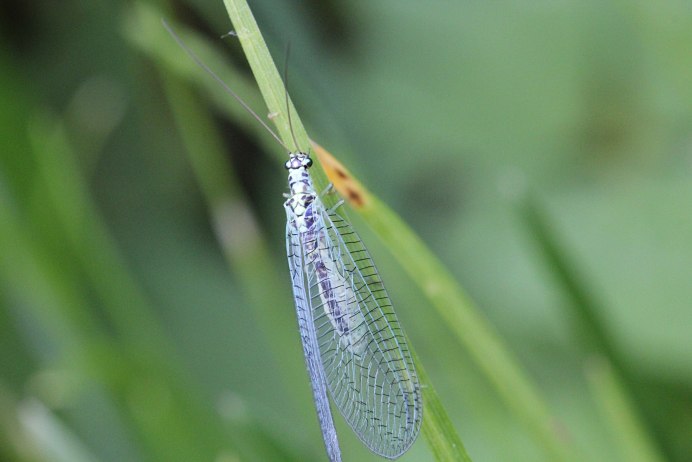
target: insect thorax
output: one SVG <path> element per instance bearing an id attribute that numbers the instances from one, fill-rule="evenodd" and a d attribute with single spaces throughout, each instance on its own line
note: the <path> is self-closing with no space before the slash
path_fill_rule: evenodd
<path id="1" fill-rule="evenodd" d="M 288 198 L 285 203 L 285 207 L 291 212 L 295 220 L 296 226 L 300 232 L 305 232 L 312 227 L 314 221 L 314 217 L 307 213 L 309 206 L 314 202 L 317 197 L 310 177 L 307 170 L 312 165 L 312 161 L 307 154 L 300 152 L 290 153 L 290 157 L 285 166 L 288 171 L 288 180 L 290 192 Z"/>

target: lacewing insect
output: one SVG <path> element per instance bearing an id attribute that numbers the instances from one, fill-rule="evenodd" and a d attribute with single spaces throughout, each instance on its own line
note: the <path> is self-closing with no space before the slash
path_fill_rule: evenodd
<path id="1" fill-rule="evenodd" d="M 286 236 L 287 254 L 300 335 L 318 417 L 329 459 L 333 462 L 342 460 L 329 402 L 328 395 L 361 441 L 376 454 L 392 459 L 399 457 L 413 444 L 419 432 L 422 419 L 422 403 L 418 380 L 407 342 L 378 272 L 364 245 L 349 223 L 333 208 L 326 208 L 313 186 L 308 170 L 313 165 L 309 153 L 300 151 L 290 153 L 285 166 L 288 171 L 289 190 L 284 205 L 287 217 Z M 164 26 L 186 53 L 250 113 L 286 150 L 290 151 L 274 131 L 232 90 L 188 48 L 164 20 Z M 286 93 L 288 122 L 290 127 L 290 112 Z"/>

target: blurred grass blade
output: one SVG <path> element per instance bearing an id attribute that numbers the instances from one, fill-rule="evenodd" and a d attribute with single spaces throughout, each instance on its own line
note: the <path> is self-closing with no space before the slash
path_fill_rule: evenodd
<path id="1" fill-rule="evenodd" d="M 313 148 L 337 190 L 365 220 L 428 298 L 439 314 L 459 340 L 468 350 L 478 366 L 484 373 L 507 405 L 526 426 L 534 438 L 554 461 L 574 460 L 576 456 L 558 422 L 550 413 L 547 406 L 519 364 L 494 330 L 478 311 L 449 272 L 420 239 L 395 213 L 363 187 L 353 175 L 325 149 L 313 142 Z"/>
<path id="2" fill-rule="evenodd" d="M 576 272 L 565 256 L 554 232 L 549 225 L 545 212 L 541 209 L 533 198 L 528 196 L 522 210 L 522 217 L 530 233 L 542 254 L 544 261 L 572 301 L 572 305 L 579 321 L 579 332 L 589 352 L 604 355 L 618 369 L 622 371 L 623 365 L 609 334 L 599 316 L 603 311 L 585 285 L 579 281 Z"/>
<path id="3" fill-rule="evenodd" d="M 47 459 L 56 462 L 94 462 L 99 461 L 91 452 L 64 423 L 53 414 L 47 407 L 37 400 L 29 400 L 19 404 L 19 420 L 24 430 L 30 437 L 39 449 L 41 453 L 46 455 Z"/>
<path id="4" fill-rule="evenodd" d="M 206 98 L 248 132 L 268 150 L 276 148 L 277 143 L 252 116 L 224 91 L 222 87 L 205 73 L 190 59 L 182 59 L 180 48 L 161 24 L 163 13 L 149 3 L 135 1 L 125 17 L 122 26 L 123 36 L 135 47 L 158 64 L 161 68 L 201 90 Z M 184 42 L 240 96 L 254 109 L 260 113 L 264 103 L 254 81 L 249 79 L 230 65 L 224 54 L 197 33 L 182 26 L 173 24 L 174 29 Z"/>
<path id="5" fill-rule="evenodd" d="M 3 381 L 0 381 L 0 460 L 4 461 L 23 462 L 50 462 L 42 453 L 33 438 L 24 431 L 20 422 L 18 409 L 19 404 L 16 398 Z"/>
<path id="6" fill-rule="evenodd" d="M 50 255 L 37 239 L 33 239 L 29 228 L 16 209 L 17 204 L 13 202 L 6 189 L 0 187 L 0 272 L 6 285 L 23 296 L 41 325 L 54 336 L 53 340 L 61 351 L 55 353 L 75 354 L 87 345 L 91 333 L 99 334 L 99 327 L 89 315 L 88 306 L 83 294 L 72 285 L 71 274 L 52 261 Z"/>
<path id="7" fill-rule="evenodd" d="M 586 286 L 578 277 L 575 268 L 570 263 L 552 228 L 544 211 L 533 197 L 527 196 L 522 212 L 522 217 L 535 241 L 547 265 L 571 301 L 570 305 L 574 312 L 578 330 L 587 350 L 587 359 L 595 354 L 604 358 L 606 366 L 595 368 L 601 372 L 590 377 L 602 386 L 597 389 L 616 399 L 618 404 L 613 404 L 621 411 L 628 407 L 627 416 L 632 421 L 639 420 L 637 424 L 632 423 L 629 427 L 637 429 L 637 438 L 648 451 L 642 451 L 640 457 L 647 455 L 656 455 L 652 458 L 639 460 L 661 460 L 662 456 L 658 455 L 654 441 L 654 433 L 648 429 L 644 419 L 638 416 L 646 408 L 636 401 L 637 396 L 632 390 L 637 382 L 624 362 L 599 314 L 604 312 Z M 622 434 L 620 440 L 626 442 L 633 440 Z M 623 425 L 613 425 L 618 429 L 623 429 Z M 621 412 L 617 415 L 625 415 Z"/>
<path id="8" fill-rule="evenodd" d="M 78 161 L 72 150 L 64 129 L 58 119 L 45 115 L 36 118 L 30 126 L 30 137 L 37 162 L 41 189 L 45 188 L 45 201 L 42 206 L 49 206 L 55 211 L 60 227 L 59 232 L 63 233 L 74 253 L 78 257 L 86 275 L 100 295 L 111 321 L 123 339 L 127 339 L 143 351 L 165 356 L 170 353 L 170 347 L 154 316 L 153 312 L 139 286 L 126 269 L 126 265 L 106 226 L 90 198 L 90 193 L 78 165 Z"/>
<path id="9" fill-rule="evenodd" d="M 598 408 L 612 432 L 614 438 L 622 454 L 622 460 L 629 462 L 665 462 L 663 456 L 659 454 L 647 432 L 636 414 L 636 409 L 629 400 L 626 392 L 617 376 L 616 372 L 604 357 L 596 357 L 589 360 L 586 369 L 586 374 L 591 390 L 597 401 Z"/>

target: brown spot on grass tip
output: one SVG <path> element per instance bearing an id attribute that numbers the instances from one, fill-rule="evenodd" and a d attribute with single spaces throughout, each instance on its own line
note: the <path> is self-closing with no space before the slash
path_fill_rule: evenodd
<path id="1" fill-rule="evenodd" d="M 346 196 L 350 204 L 351 204 L 355 207 L 361 208 L 364 204 L 364 200 L 362 195 L 356 191 L 352 189 L 348 188 L 347 191 L 347 196 Z"/>
<path id="2" fill-rule="evenodd" d="M 331 153 L 315 142 L 311 140 L 311 145 L 316 156 L 333 186 L 335 190 L 355 208 L 361 208 L 366 206 L 368 202 L 367 198 L 368 196 L 367 192 L 362 186 L 350 173 Z"/>
<path id="3" fill-rule="evenodd" d="M 337 167 L 338 168 L 334 168 L 334 171 L 337 176 L 343 179 L 349 178 L 348 177 L 348 175 L 341 169 Z"/>

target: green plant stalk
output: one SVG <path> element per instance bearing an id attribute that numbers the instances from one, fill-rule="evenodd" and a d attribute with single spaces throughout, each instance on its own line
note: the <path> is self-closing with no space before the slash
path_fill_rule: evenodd
<path id="1" fill-rule="evenodd" d="M 308 138 L 302 123 L 290 100 L 288 105 L 291 111 L 291 125 L 285 113 L 286 101 L 286 90 L 247 3 L 243 0 L 224 0 L 228 13 L 251 67 L 270 112 L 277 114 L 274 120 L 277 126 L 279 135 L 286 145 L 295 147 L 293 136 L 297 139 L 299 146 L 306 150 L 310 146 Z M 461 441 L 442 407 L 433 387 L 427 381 L 427 375 L 421 377 L 421 385 L 426 394 L 428 402 L 433 403 L 433 412 L 425 415 L 424 421 L 428 421 L 425 425 L 424 435 L 433 439 L 429 442 L 436 456 L 445 457 L 437 460 L 468 460 L 468 456 L 460 443 Z M 329 183 L 323 169 L 312 167 L 309 172 L 317 190 L 324 190 Z M 327 196 L 323 199 L 328 207 L 336 202 L 335 197 Z M 417 370 L 423 370 L 420 365 L 416 364 Z M 317 159 L 313 158 L 314 163 L 318 165 Z M 463 456 L 456 456 L 463 452 Z M 445 438 L 451 435 L 455 437 Z"/>
<path id="2" fill-rule="evenodd" d="M 622 460 L 630 462 L 664 462 L 664 458 L 657 450 L 637 414 L 635 406 L 629 401 L 627 393 L 615 370 L 604 357 L 591 358 L 587 365 L 586 374 L 592 393 L 599 404 L 598 408 L 610 428 L 622 455 Z"/>
<path id="3" fill-rule="evenodd" d="M 285 88 L 281 77 L 276 67 L 252 13 L 246 1 L 242 0 L 224 0 L 225 6 L 263 97 L 270 113 L 274 115 L 272 119 L 284 144 L 292 150 L 301 150 L 306 152 L 310 146 L 310 142 L 302 122 Z M 324 191 L 330 182 L 321 168 L 310 168 L 310 175 L 317 191 Z M 328 207 L 336 204 L 337 200 L 333 195 L 326 195 L 321 199 Z M 318 165 L 319 161 L 313 157 L 313 164 Z M 290 125 L 287 110 L 291 115 Z M 298 145 L 293 141 L 294 135 Z"/>
<path id="4" fill-rule="evenodd" d="M 280 75 L 268 50 L 247 2 L 235 0 L 223 0 L 226 8 L 242 46 L 261 92 L 271 113 L 275 114 L 273 120 L 278 130 L 278 134 L 286 146 L 293 151 L 307 148 L 309 144 L 307 134 L 291 100 L 287 93 Z M 289 124 L 288 110 L 292 116 Z M 293 141 L 294 134 L 299 146 Z"/>

